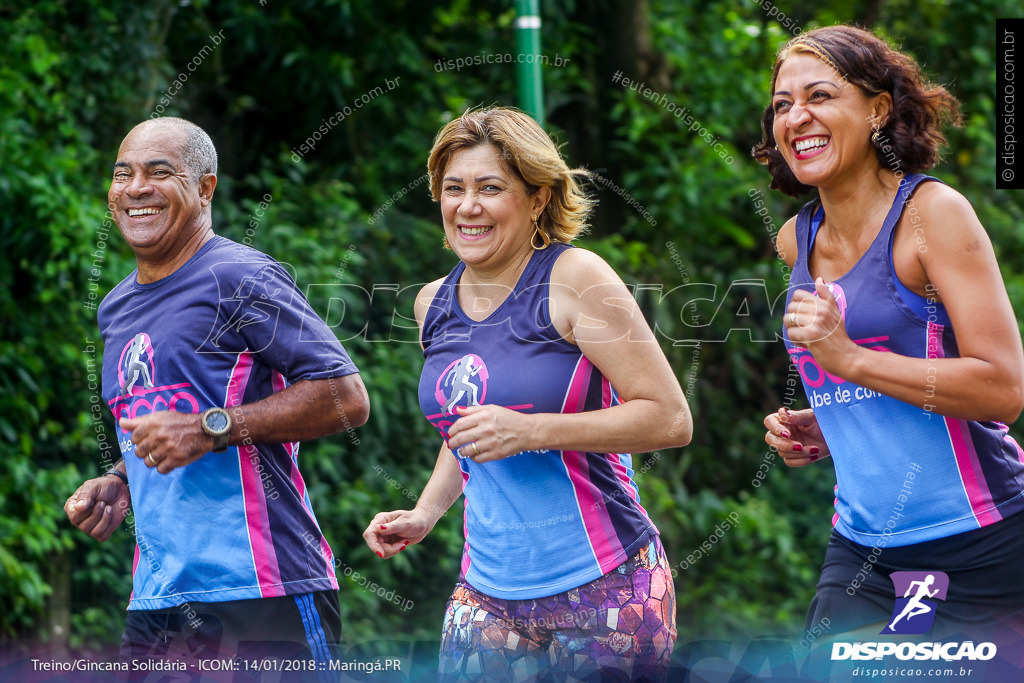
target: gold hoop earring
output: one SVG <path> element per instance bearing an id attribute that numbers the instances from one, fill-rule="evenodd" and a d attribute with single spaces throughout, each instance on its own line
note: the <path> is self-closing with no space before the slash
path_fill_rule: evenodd
<path id="1" fill-rule="evenodd" d="M 533 222 L 534 232 L 531 236 L 531 247 L 535 250 L 544 250 L 550 245 L 551 241 L 550 237 L 538 226 L 538 216 L 535 215 L 531 217 Z M 541 246 L 537 246 L 536 242 L 536 238 L 539 233 L 542 244 Z"/>
<path id="2" fill-rule="evenodd" d="M 444 236 L 443 239 L 442 245 L 444 250 L 452 250 L 452 249 L 448 241 L 446 236 Z"/>

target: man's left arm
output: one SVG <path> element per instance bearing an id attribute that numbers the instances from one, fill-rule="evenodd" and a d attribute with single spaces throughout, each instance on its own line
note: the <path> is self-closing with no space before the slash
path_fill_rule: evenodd
<path id="1" fill-rule="evenodd" d="M 259 401 L 227 408 L 232 420 L 229 446 L 292 442 L 318 438 L 363 425 L 369 416 L 368 396 L 359 373 L 338 377 L 299 381 Z M 122 418 L 119 426 L 131 435 L 137 457 L 164 474 L 195 461 L 213 449 L 213 437 L 206 434 L 201 425 L 201 414 L 162 410 L 133 419 Z"/>

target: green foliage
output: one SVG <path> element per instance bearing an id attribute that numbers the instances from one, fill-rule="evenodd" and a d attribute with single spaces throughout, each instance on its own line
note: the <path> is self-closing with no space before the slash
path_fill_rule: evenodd
<path id="1" fill-rule="evenodd" d="M 47 0 L 23 10 L 0 8 L 6 38 L 0 42 L 0 199 L 0 446 L 0 638 L 43 638 L 63 580 L 71 587 L 71 646 L 81 648 L 117 642 L 128 592 L 133 539 L 126 529 L 99 545 L 64 522 L 63 500 L 111 459 L 109 419 L 93 413 L 100 349 L 92 304 L 133 269 L 133 260 L 104 218 L 106 179 L 117 145 L 130 126 L 155 112 L 187 116 L 209 130 L 220 152 L 220 178 L 213 210 L 216 230 L 287 262 L 297 281 L 361 367 L 373 407 L 366 427 L 302 446 L 302 467 L 317 514 L 337 556 L 346 638 L 371 649 L 383 634 L 405 640 L 435 640 L 445 600 L 457 576 L 462 543 L 461 501 L 425 541 L 384 563 L 366 549 L 360 534 L 376 511 L 412 507 L 432 468 L 440 441 L 419 412 L 415 395 L 422 358 L 412 321 L 412 301 L 420 286 L 447 273 L 455 259 L 441 248 L 440 218 L 422 178 L 430 142 L 441 125 L 470 106 L 515 103 L 515 64 L 501 62 L 448 68 L 449 61 L 514 51 L 513 13 L 508 2 L 201 1 L 148 5 Z M 572 164 L 586 166 L 614 184 L 593 182 L 601 203 L 582 245 L 602 254 L 632 285 L 688 395 L 698 428 L 690 447 L 635 458 L 641 494 L 677 569 L 680 640 L 799 630 L 828 537 L 834 476 L 827 462 L 792 472 L 778 463 L 763 443 L 762 416 L 783 403 L 788 360 L 776 337 L 783 277 L 771 236 L 800 203 L 768 190 L 768 174 L 751 160 L 775 51 L 792 34 L 753 3 L 650 0 L 646 2 L 553 0 L 543 3 L 543 53 L 571 61 L 543 68 L 549 125 Z M 803 30 L 837 21 L 870 22 L 921 60 L 932 79 L 945 84 L 963 101 L 965 126 L 950 133 L 949 154 L 936 173 L 970 198 L 994 240 L 1015 306 L 1024 306 L 1024 200 L 992 188 L 994 67 L 990 33 L 993 17 L 1014 15 L 1010 3 L 829 2 L 803 4 L 792 17 Z M 687 561 L 733 512 L 738 520 L 696 563 Z M 408 611 L 373 594 L 369 582 L 414 603 Z M 611 80 L 618 71 L 657 94 L 651 98 Z M 750 194 L 758 189 L 769 209 L 769 225 L 757 214 Z M 194 65 L 215 34 L 223 41 Z"/>
<path id="2" fill-rule="evenodd" d="M 68 533 L 62 504 L 86 474 L 96 472 L 103 454 L 112 462 L 101 411 L 89 410 L 98 397 L 98 356 L 93 308 L 112 283 L 105 275 L 107 265 L 120 260 L 110 251 L 101 198 L 103 178 L 97 171 L 97 153 L 81 117 L 88 112 L 78 107 L 83 71 L 76 55 L 49 24 L 56 4 L 43 3 L 9 21 L 10 34 L 0 47 L 0 155 L 6 161 L 0 191 L 5 210 L 0 219 L 0 430 L 4 456 L 0 475 L 0 638 L 37 630 L 54 587 L 51 566 L 60 566 L 71 550 L 81 549 L 80 539 Z M 114 587 L 121 593 L 128 585 L 122 574 Z"/>

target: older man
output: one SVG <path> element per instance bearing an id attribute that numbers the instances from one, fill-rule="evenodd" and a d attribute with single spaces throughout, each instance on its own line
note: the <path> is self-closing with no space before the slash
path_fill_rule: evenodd
<path id="1" fill-rule="evenodd" d="M 317 524 L 297 462 L 299 442 L 363 424 L 368 416 L 368 399 L 358 371 L 336 337 L 311 308 L 286 271 L 270 257 L 213 233 L 211 203 L 217 181 L 216 150 L 204 130 L 182 119 L 160 117 L 137 125 L 121 143 L 107 198 L 121 234 L 136 255 L 137 269 L 107 294 L 97 313 L 104 343 L 103 394 L 115 416 L 123 459 L 108 474 L 85 482 L 64 505 L 71 523 L 98 540 L 107 540 L 132 508 L 137 545 L 133 573 L 134 587 L 120 653 L 125 660 L 164 659 L 192 667 L 194 659 L 279 657 L 326 663 L 339 636 L 340 623 L 333 555 Z"/>

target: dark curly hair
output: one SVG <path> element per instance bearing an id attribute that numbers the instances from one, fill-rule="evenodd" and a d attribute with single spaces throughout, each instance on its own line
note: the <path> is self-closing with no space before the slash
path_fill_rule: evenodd
<path id="1" fill-rule="evenodd" d="M 946 141 L 941 129 L 945 120 L 960 125 L 959 103 L 946 89 L 925 81 L 915 60 L 893 48 L 870 32 L 850 26 L 838 25 L 815 29 L 797 36 L 781 48 L 775 60 L 770 91 L 774 92 L 781 65 L 790 55 L 800 53 L 814 54 L 829 64 L 847 81 L 870 97 L 887 91 L 893 99 L 892 110 L 876 141 L 871 140 L 881 165 L 903 173 L 916 173 L 933 167 L 940 160 L 939 149 Z M 762 139 L 752 150 L 753 157 L 760 163 L 766 165 L 773 178 L 770 187 L 796 197 L 815 189 L 798 181 L 776 147 L 773 129 L 775 113 L 770 102 L 762 117 Z"/>

